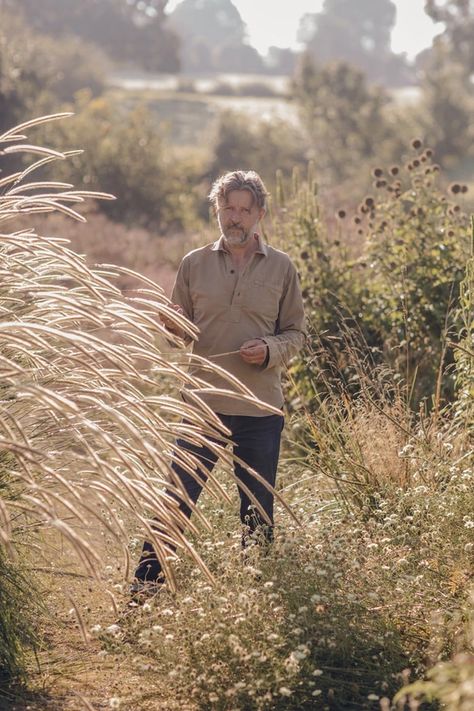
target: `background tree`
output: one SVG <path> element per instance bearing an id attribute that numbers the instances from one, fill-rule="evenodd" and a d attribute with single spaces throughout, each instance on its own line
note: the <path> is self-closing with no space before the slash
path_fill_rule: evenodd
<path id="1" fill-rule="evenodd" d="M 166 18 L 164 10 L 168 0 L 82 0 L 80 4 L 73 0 L 42 0 L 40 4 L 35 0 L 3 0 L 3 5 L 22 12 L 25 18 L 37 31 L 57 37 L 76 35 L 88 42 L 98 45 L 114 59 L 118 61 L 136 63 L 150 70 L 178 71 L 179 67 L 178 50 L 179 45 L 177 37 L 165 26 Z"/>
<path id="2" fill-rule="evenodd" d="M 0 132 L 31 115 L 57 109 L 58 101 L 71 101 L 77 91 L 87 88 L 92 95 L 100 94 L 105 84 L 105 75 L 108 65 L 106 58 L 96 46 L 88 44 L 76 38 L 62 38 L 54 40 L 50 37 L 33 31 L 18 14 L 0 7 Z"/>
<path id="3" fill-rule="evenodd" d="M 421 74 L 421 101 L 415 110 L 416 121 L 422 134 L 433 148 L 438 161 L 448 169 L 452 169 L 462 163 L 468 163 L 474 156 L 474 128 L 472 122 L 472 116 L 474 109 L 474 91 L 464 66 L 459 62 L 453 60 L 446 45 L 439 42 L 431 51 Z"/>
<path id="4" fill-rule="evenodd" d="M 302 19 L 299 32 L 299 37 L 313 57 L 323 64 L 333 60 L 343 60 L 363 70 L 371 80 L 392 85 L 409 83 L 411 79 L 408 67 L 403 55 L 396 55 L 391 51 L 390 40 L 396 17 L 396 6 L 392 0 L 325 0 L 323 10 L 319 13 L 305 15 Z"/>
<path id="5" fill-rule="evenodd" d="M 276 74 L 287 75 L 289 76 L 293 74 L 296 68 L 297 60 L 297 54 L 289 48 L 282 48 L 274 46 L 270 46 L 265 61 L 266 69 L 271 72 Z"/>
<path id="6" fill-rule="evenodd" d="M 222 71 L 256 72 L 262 70 L 263 62 L 258 52 L 245 42 L 246 27 L 237 9 L 231 0 L 183 0 L 170 15 L 170 26 L 181 39 L 181 60 L 184 69 L 190 71 L 204 71 L 208 69 L 208 58 L 212 56 L 212 69 Z M 209 51 L 204 57 L 204 64 L 199 63 L 205 46 Z"/>
<path id="7" fill-rule="evenodd" d="M 419 54 L 417 58 L 417 65 L 422 93 L 422 99 L 416 110 L 418 123 L 423 133 L 434 149 L 438 160 L 451 170 L 460 164 L 464 164 L 466 175 L 472 174 L 472 168 L 469 164 L 474 155 L 473 146 L 474 133 L 471 119 L 474 108 L 474 85 L 472 81 L 474 73 L 474 2 L 470 0 L 427 0 L 425 7 L 427 13 L 434 21 L 444 23 L 445 29 L 434 39 L 432 47 Z"/>
<path id="8" fill-rule="evenodd" d="M 336 183 L 357 173 L 359 181 L 363 172 L 363 164 L 375 156 L 390 158 L 398 153 L 399 141 L 395 125 L 387 119 L 385 110 L 390 101 L 384 89 L 369 86 L 363 72 L 344 62 L 330 64 L 322 67 L 315 65 L 310 55 L 306 53 L 300 63 L 292 85 L 294 97 L 299 104 L 302 122 L 305 128 L 312 153 L 320 174 L 326 182 Z"/>
<path id="9" fill-rule="evenodd" d="M 462 66 L 468 75 L 472 75 L 474 71 L 474 0 L 426 0 L 425 10 L 434 22 L 442 22 L 445 26 L 445 30 L 438 39 L 446 46 L 452 58 Z"/>

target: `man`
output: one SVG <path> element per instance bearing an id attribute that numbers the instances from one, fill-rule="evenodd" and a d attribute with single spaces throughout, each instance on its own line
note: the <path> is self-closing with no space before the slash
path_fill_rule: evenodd
<path id="1" fill-rule="evenodd" d="M 235 171 L 223 175 L 213 184 L 209 197 L 214 208 L 221 234 L 217 241 L 187 254 L 179 267 L 172 295 L 173 306 L 199 328 L 199 338 L 193 345 L 193 353 L 216 362 L 246 385 L 259 400 L 281 410 L 283 403 L 280 374 L 289 359 L 302 347 L 304 340 L 304 318 L 302 298 L 296 269 L 286 254 L 265 244 L 258 232 L 259 224 L 265 213 L 267 193 L 261 178 L 254 172 Z M 282 414 L 269 414 L 258 405 L 238 397 L 210 392 L 201 396 L 230 431 L 234 454 L 274 487 L 284 418 Z M 262 517 L 243 488 L 239 487 L 241 520 L 244 527 L 244 545 L 250 535 L 272 541 L 273 495 L 237 461 L 234 468 L 237 480 L 250 490 L 265 512 L 270 525 Z M 202 489 L 199 479 L 205 480 L 217 460 L 216 454 L 207 447 L 199 447 L 178 439 L 177 445 L 195 454 L 203 464 L 198 477 L 192 476 L 174 462 L 172 468 L 180 487 L 186 491 L 188 502 L 180 500 L 180 508 L 188 518 L 191 514 L 190 502 L 196 503 Z M 163 580 L 162 570 L 151 545 L 146 542 L 135 576 L 136 580 L 131 592 L 141 591 L 144 583 Z M 198 368 L 193 371 L 215 388 L 229 389 L 229 383 L 217 373 L 200 372 Z M 164 325 L 175 334 L 185 336 L 170 319 L 163 318 Z"/>

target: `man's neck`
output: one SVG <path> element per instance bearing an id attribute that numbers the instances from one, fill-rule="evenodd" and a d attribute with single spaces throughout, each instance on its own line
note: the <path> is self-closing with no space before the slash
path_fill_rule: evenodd
<path id="1" fill-rule="evenodd" d="M 230 254 L 233 262 L 235 265 L 240 267 L 245 265 L 249 261 L 252 256 L 258 249 L 258 241 L 256 235 L 253 235 L 251 239 L 244 245 L 231 245 L 226 242 L 225 243 L 226 248 Z"/>

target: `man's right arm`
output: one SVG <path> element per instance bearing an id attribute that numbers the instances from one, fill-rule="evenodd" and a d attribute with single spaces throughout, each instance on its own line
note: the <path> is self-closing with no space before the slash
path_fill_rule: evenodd
<path id="1" fill-rule="evenodd" d="M 184 314 L 192 323 L 194 314 L 189 285 L 189 261 L 185 257 L 179 266 L 172 292 L 171 299 L 172 305 L 178 312 Z M 185 340 L 185 342 L 190 342 L 192 338 L 183 332 L 179 333 L 171 328 L 170 329 Z"/>

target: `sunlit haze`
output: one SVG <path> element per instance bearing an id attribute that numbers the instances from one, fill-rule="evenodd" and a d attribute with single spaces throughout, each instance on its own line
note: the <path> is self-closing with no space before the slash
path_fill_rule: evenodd
<path id="1" fill-rule="evenodd" d="M 247 24 L 248 40 L 260 53 L 266 54 L 269 46 L 288 47 L 300 49 L 297 40 L 297 32 L 300 20 L 303 15 L 320 11 L 323 5 L 323 0 L 293 0 L 289 3 L 280 3 L 276 5 L 275 0 L 233 0 L 233 4 L 237 7 L 243 20 Z M 441 31 L 442 26 L 434 24 L 424 11 L 425 0 L 394 0 L 397 7 L 397 22 L 392 35 L 392 50 L 397 53 L 405 52 L 410 59 L 423 49 L 431 45 L 432 38 Z M 167 7 L 168 12 L 173 10 L 181 0 L 169 0 Z"/>

